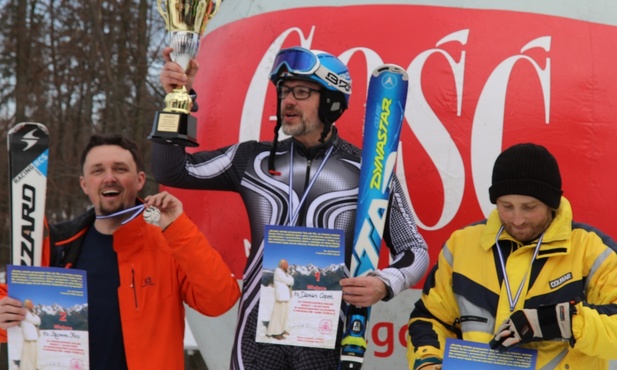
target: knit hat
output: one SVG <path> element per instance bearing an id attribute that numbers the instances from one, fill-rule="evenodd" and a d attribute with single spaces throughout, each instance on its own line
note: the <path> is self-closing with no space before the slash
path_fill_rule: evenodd
<path id="1" fill-rule="evenodd" d="M 534 197 L 556 210 L 559 206 L 562 193 L 561 186 L 562 184 L 558 164 L 555 158 L 545 147 L 530 143 L 512 145 L 500 154 L 495 161 L 492 177 L 492 185 L 489 189 L 490 201 L 495 205 L 497 198 L 506 195 L 524 195 Z"/>

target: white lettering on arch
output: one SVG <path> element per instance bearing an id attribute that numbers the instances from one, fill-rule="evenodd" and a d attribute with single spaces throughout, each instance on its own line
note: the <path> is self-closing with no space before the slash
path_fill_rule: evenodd
<path id="1" fill-rule="evenodd" d="M 551 37 L 545 36 L 533 40 L 523 47 L 520 54 L 509 57 L 499 64 L 490 75 L 481 92 L 476 109 L 473 122 L 471 136 L 471 166 L 474 188 L 478 202 L 486 218 L 495 206 L 489 202 L 488 189 L 491 185 L 492 169 L 495 160 L 502 150 L 502 143 L 506 95 L 510 76 L 515 64 L 524 61 L 531 63 L 538 75 L 544 100 L 545 116 L 545 123 L 549 124 L 550 108 L 550 58 L 546 57 L 544 70 L 535 60 L 523 53 L 533 48 L 541 48 L 548 52 L 550 48 Z"/>

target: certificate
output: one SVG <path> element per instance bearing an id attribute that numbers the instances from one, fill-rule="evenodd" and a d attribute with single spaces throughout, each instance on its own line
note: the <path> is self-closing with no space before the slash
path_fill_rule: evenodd
<path id="1" fill-rule="evenodd" d="M 512 348 L 505 352 L 501 352 L 491 349 L 488 344 L 448 338 L 446 341 L 446 346 L 443 364 L 443 369 L 462 369 L 485 370 L 513 370 L 535 369 L 537 358 L 537 350 L 521 348 Z"/>
<path id="2" fill-rule="evenodd" d="M 331 349 L 335 347 L 342 297 L 342 291 L 339 281 L 345 277 L 344 268 L 344 234 L 342 230 L 337 230 L 300 227 L 276 226 L 268 225 L 265 230 L 264 251 L 261 281 L 259 310 L 256 337 L 257 342 Z"/>
<path id="3" fill-rule="evenodd" d="M 89 369 L 88 334 L 88 313 L 86 276 L 85 271 L 73 269 L 7 265 L 7 283 L 9 296 L 20 300 L 28 312 L 25 319 L 19 325 L 8 329 L 8 344 L 9 370 L 18 369 L 20 364 L 24 365 L 30 363 L 39 370 L 52 369 Z"/>

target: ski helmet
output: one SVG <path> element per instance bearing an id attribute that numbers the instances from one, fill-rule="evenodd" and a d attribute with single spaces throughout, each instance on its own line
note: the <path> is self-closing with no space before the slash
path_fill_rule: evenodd
<path id="1" fill-rule="evenodd" d="M 351 78 L 347 66 L 333 55 L 323 51 L 311 50 L 300 47 L 291 47 L 280 51 L 276 57 L 270 75 L 270 79 L 275 86 L 287 79 L 297 79 L 317 83 L 323 88 L 320 98 L 319 111 L 319 117 L 326 125 L 330 125 L 339 118 L 348 105 L 351 94 Z"/>

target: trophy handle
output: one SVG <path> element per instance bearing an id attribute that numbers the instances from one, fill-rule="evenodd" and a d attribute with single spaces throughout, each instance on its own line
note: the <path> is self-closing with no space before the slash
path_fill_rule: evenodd
<path id="1" fill-rule="evenodd" d="M 210 19 L 218 12 L 222 1 L 220 0 L 212 0 L 210 3 L 207 11 L 208 15 L 208 19 Z"/>
<path id="2" fill-rule="evenodd" d="M 157 0 L 157 7 L 159 12 L 163 18 L 165 22 L 167 31 L 168 30 L 170 30 L 170 26 L 168 16 L 169 18 L 169 14 L 163 10 L 163 7 L 161 6 L 162 2 L 167 1 L 165 0 Z"/>
<path id="3" fill-rule="evenodd" d="M 201 25 L 199 28 L 199 32 L 203 34 L 206 29 L 206 25 L 211 18 L 219 11 L 219 7 L 221 4 L 221 0 L 212 0 L 210 1 L 205 1 L 205 5 L 201 2 L 198 7 L 198 11 L 202 14 L 204 14 L 200 12 L 205 11 L 206 16 L 203 20 Z M 203 7 L 207 6 L 208 8 L 204 10 Z"/>

